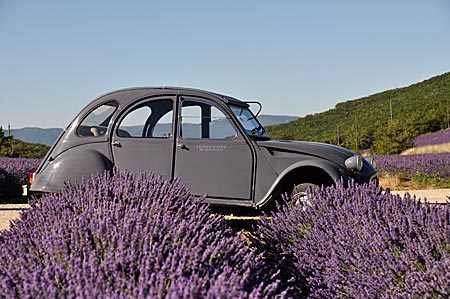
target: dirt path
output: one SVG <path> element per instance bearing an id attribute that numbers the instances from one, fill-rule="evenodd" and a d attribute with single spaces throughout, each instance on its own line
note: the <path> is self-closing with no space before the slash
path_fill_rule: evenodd
<path id="1" fill-rule="evenodd" d="M 400 191 L 390 191 L 394 194 L 398 194 L 403 197 L 403 195 L 407 192 L 415 196 L 422 199 L 427 198 L 428 202 L 433 203 L 444 203 L 448 200 L 450 201 L 447 197 L 448 195 L 450 198 L 450 189 L 434 189 L 432 190 L 422 190 Z M 0 204 L 0 230 L 9 228 L 10 220 L 13 220 L 19 217 L 21 211 L 27 210 L 29 206 L 26 204 Z"/>
<path id="2" fill-rule="evenodd" d="M 4 229 L 9 228 L 9 225 L 10 221 L 19 217 L 21 211 L 27 210 L 29 206 L 26 204 L 0 204 L 0 230 Z"/>
<path id="3" fill-rule="evenodd" d="M 403 197 L 404 193 L 409 193 L 411 196 L 414 195 L 418 198 L 422 198 L 422 201 L 425 197 L 429 203 L 445 203 L 450 200 L 450 199 L 446 197 L 450 197 L 450 189 L 432 189 L 428 190 L 422 190 L 400 191 L 392 191 L 390 192 L 394 194 L 398 194 Z"/>

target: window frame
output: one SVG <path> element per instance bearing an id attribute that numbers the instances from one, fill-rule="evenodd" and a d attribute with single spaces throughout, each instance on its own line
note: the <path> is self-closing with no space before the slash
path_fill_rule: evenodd
<path id="1" fill-rule="evenodd" d="M 134 102 L 134 104 L 130 105 L 124 109 L 123 113 L 117 118 L 115 126 L 114 133 L 115 137 L 120 138 L 125 138 L 131 140 L 139 140 L 160 139 L 165 140 L 170 139 L 174 137 L 174 129 L 176 110 L 175 103 L 175 99 L 171 96 L 162 96 L 154 98 L 148 97 Z M 122 123 L 126 118 L 129 114 L 141 108 L 146 106 L 147 103 L 152 102 L 156 102 L 159 101 L 171 101 L 172 105 L 172 110 L 168 110 L 165 114 L 160 117 L 153 127 L 153 131 L 154 130 L 159 121 L 163 118 L 169 113 L 172 113 L 171 121 L 170 123 L 171 129 L 170 136 L 166 137 L 162 136 L 152 137 L 154 136 L 148 136 L 148 132 L 150 127 L 148 120 L 152 117 L 153 111 L 150 105 L 148 106 L 151 112 L 143 124 L 142 133 L 146 132 L 145 133 L 146 136 L 141 136 L 145 134 L 141 134 L 140 136 L 125 136 L 119 135 L 119 130 Z"/>
<path id="2" fill-rule="evenodd" d="M 207 99 L 190 96 L 184 96 L 180 98 L 179 104 L 178 121 L 178 128 L 177 137 L 183 140 L 197 140 L 197 141 L 201 140 L 206 141 L 204 140 L 215 141 L 231 141 L 236 140 L 239 136 L 239 131 L 234 123 L 232 118 L 227 111 L 212 101 Z M 210 108 L 215 108 L 221 113 L 225 116 L 225 118 L 233 129 L 234 130 L 234 134 L 232 138 L 210 138 L 212 137 L 204 138 L 186 138 L 182 136 L 182 132 L 183 116 L 182 117 L 183 109 L 183 103 L 187 101 L 192 102 L 196 102 L 210 106 Z M 191 106 L 185 106 L 187 107 L 202 106 L 198 105 L 193 105 Z M 212 118 L 211 111 L 209 117 L 211 120 Z M 211 133 L 211 128 L 209 125 L 209 133 Z M 211 122 L 208 123 L 211 124 Z M 203 130 L 203 128 L 200 129 Z"/>

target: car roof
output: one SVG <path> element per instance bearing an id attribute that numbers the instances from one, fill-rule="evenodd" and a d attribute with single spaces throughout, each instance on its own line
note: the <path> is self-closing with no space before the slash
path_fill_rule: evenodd
<path id="1" fill-rule="evenodd" d="M 249 105 L 243 101 L 240 100 L 233 97 L 214 92 L 192 88 L 176 87 L 165 87 L 167 86 L 153 87 L 150 86 L 146 87 L 134 87 L 121 89 L 109 92 L 102 95 L 93 101 L 100 100 L 106 96 L 110 96 L 115 94 L 130 93 L 136 92 L 137 93 L 142 93 L 150 95 L 156 95 L 164 93 L 183 94 L 183 93 L 195 95 L 211 96 L 215 98 L 216 100 L 220 100 L 228 104 L 228 103 L 236 105 L 248 107 Z M 134 100 L 134 97 L 130 97 L 130 101 Z"/>

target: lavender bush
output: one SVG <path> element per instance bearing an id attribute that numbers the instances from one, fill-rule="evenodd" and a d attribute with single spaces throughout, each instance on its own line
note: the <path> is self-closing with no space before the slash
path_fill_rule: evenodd
<path id="1" fill-rule="evenodd" d="M 221 216 L 211 215 L 208 206 L 199 199 L 190 195 L 187 189 L 177 183 L 165 181 L 159 177 L 142 175 L 137 177 L 125 172 L 117 172 L 112 176 L 105 174 L 85 182 L 78 186 L 66 186 L 61 195 L 47 196 L 31 205 L 31 209 L 21 214 L 21 218 L 14 222 L 10 230 L 0 232 L 0 298 L 7 298 L 266 298 L 283 297 L 283 293 L 278 293 L 277 282 L 272 278 L 274 273 L 265 267 L 261 258 L 234 232 L 229 228 Z"/>
<path id="2" fill-rule="evenodd" d="M 376 156 L 375 160 L 377 164 L 377 169 L 381 174 L 385 173 L 393 175 L 393 174 L 402 173 L 408 176 L 415 176 L 418 172 L 427 175 L 436 175 L 443 179 L 450 179 L 450 153 L 436 153 L 434 154 L 426 154 L 404 155 Z"/>
<path id="3" fill-rule="evenodd" d="M 314 199 L 311 204 L 279 207 L 279 211 L 263 217 L 257 228 L 259 238 L 254 240 L 257 247 L 264 252 L 275 268 L 279 267 L 286 278 L 294 277 L 295 281 L 289 284 L 296 287 L 297 295 L 309 298 L 450 298 L 450 206 L 432 206 L 427 203 L 423 204 L 408 195 L 402 198 L 388 194 L 381 194 L 376 186 L 360 186 L 351 184 L 348 188 L 340 185 L 320 190 L 313 190 L 308 194 Z"/>
<path id="4" fill-rule="evenodd" d="M 419 146 L 435 145 L 447 143 L 450 143 L 450 129 L 444 129 L 446 130 L 441 130 L 436 132 L 423 135 L 419 136 L 414 139 L 414 145 L 418 147 Z"/>
<path id="5" fill-rule="evenodd" d="M 22 189 L 21 186 L 29 183 L 29 174 L 37 169 L 42 160 L 43 159 L 16 158 L 12 158 L 0 157 L 0 200 L 5 199 L 10 199 L 20 197 Z"/>

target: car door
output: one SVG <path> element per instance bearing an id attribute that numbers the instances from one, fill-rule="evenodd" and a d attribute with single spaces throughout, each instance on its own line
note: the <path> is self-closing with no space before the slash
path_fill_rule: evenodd
<path id="1" fill-rule="evenodd" d="M 172 179 L 172 166 L 174 146 L 173 128 L 174 110 L 174 98 L 170 97 L 160 97 L 142 100 L 126 110 L 119 118 L 116 124 L 112 137 L 111 144 L 114 162 L 116 167 L 120 169 L 126 169 L 136 174 L 143 172 L 152 172 L 159 175 L 166 179 Z"/>
<path id="2" fill-rule="evenodd" d="M 177 141 L 175 159 L 175 177 L 178 177 L 190 187 L 193 194 L 198 195 L 205 195 L 209 198 L 242 200 L 251 202 L 252 196 L 253 156 L 250 146 L 236 128 L 225 109 L 221 108 L 210 100 L 190 97 L 181 97 L 179 100 Z"/>

